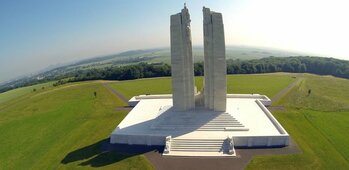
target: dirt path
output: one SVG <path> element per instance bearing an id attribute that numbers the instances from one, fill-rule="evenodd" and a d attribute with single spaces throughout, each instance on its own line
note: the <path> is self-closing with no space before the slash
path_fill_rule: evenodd
<path id="1" fill-rule="evenodd" d="M 273 103 L 281 99 L 281 97 L 282 97 L 287 93 L 297 84 L 304 79 L 302 78 L 298 78 L 298 79 L 279 92 L 271 98 L 272 103 Z"/>
<path id="2" fill-rule="evenodd" d="M 108 90 L 122 101 L 127 104 L 129 99 L 126 97 L 121 93 L 117 91 L 108 84 L 109 83 L 104 82 L 102 83 L 104 87 L 108 89 Z"/>
<path id="3" fill-rule="evenodd" d="M 285 111 L 285 110 L 284 106 L 267 106 L 267 109 L 272 112 L 277 111 Z"/>
<path id="4" fill-rule="evenodd" d="M 132 110 L 132 107 L 126 106 L 122 107 L 117 107 L 113 110 L 117 112 L 122 111 L 128 111 L 128 112 Z"/>

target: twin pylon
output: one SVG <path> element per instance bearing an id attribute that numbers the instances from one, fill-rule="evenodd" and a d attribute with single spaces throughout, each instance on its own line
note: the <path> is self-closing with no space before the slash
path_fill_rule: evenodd
<path id="1" fill-rule="evenodd" d="M 222 17 L 221 13 L 214 12 L 207 8 L 203 7 L 204 48 L 204 80 L 203 97 L 203 107 L 217 111 L 226 111 L 226 93 L 227 89 L 226 84 L 226 65 L 225 50 L 224 29 Z M 180 111 L 186 111 L 200 106 L 195 106 L 195 99 L 200 100 L 201 99 L 195 96 L 195 92 L 194 69 L 192 51 L 191 33 L 190 24 L 190 17 L 188 9 L 186 7 L 179 13 L 171 15 L 171 61 L 173 105 L 174 109 Z"/>

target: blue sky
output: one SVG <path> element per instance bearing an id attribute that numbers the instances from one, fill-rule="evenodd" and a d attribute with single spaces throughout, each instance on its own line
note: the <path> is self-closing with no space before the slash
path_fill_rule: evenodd
<path id="1" fill-rule="evenodd" d="M 0 0 L 0 82 L 21 75 L 40 70 L 50 65 L 75 61 L 80 59 L 116 53 L 127 50 L 169 46 L 169 18 L 171 14 L 178 13 L 183 7 L 184 2 L 172 0 L 166 1 L 118 0 L 61 0 L 57 1 L 37 0 Z M 349 28 L 346 21 L 349 14 L 345 8 L 348 4 L 344 1 L 303 1 L 299 0 L 287 1 L 267 0 L 263 1 L 253 0 L 225 1 L 221 0 L 211 1 L 187 0 L 187 4 L 192 18 L 192 37 L 194 45 L 202 45 L 202 6 L 206 6 L 215 11 L 222 12 L 225 26 L 226 45 L 241 45 L 266 47 L 310 53 L 326 56 L 330 56 L 349 60 L 349 54 L 347 47 L 349 38 L 348 33 Z"/>

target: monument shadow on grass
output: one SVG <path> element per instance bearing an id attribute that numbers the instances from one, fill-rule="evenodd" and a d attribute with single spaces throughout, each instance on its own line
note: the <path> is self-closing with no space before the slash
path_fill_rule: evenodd
<path id="1" fill-rule="evenodd" d="M 142 154 L 153 151 L 154 152 L 162 152 L 165 146 L 150 146 L 138 145 L 116 144 L 110 144 L 110 139 L 106 138 L 95 143 L 81 148 L 71 152 L 66 155 L 61 162 L 63 164 L 67 164 L 72 163 L 78 161 L 84 161 L 78 165 L 82 166 L 101 167 L 115 163 L 136 155 Z"/>

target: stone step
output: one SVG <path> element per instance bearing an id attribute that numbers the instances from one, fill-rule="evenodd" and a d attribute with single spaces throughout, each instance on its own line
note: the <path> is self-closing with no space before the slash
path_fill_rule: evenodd
<path id="1" fill-rule="evenodd" d="M 205 126 L 209 126 L 222 125 L 243 125 L 240 123 L 215 123 L 211 122 L 213 123 L 210 122 L 204 125 Z"/>
<path id="2" fill-rule="evenodd" d="M 237 120 L 237 119 L 230 117 L 218 117 L 211 119 L 212 120 Z"/>
<path id="3" fill-rule="evenodd" d="M 206 128 L 202 129 L 197 129 L 197 131 L 247 131 L 245 129 L 241 128 L 234 129 L 230 128 L 225 128 L 217 129 L 219 128 L 213 129 Z"/>
<path id="4" fill-rule="evenodd" d="M 221 145 L 225 142 L 219 141 L 172 141 L 172 144 L 175 145 L 187 145 L 185 144 L 192 145 L 197 145 L 201 144 L 206 145 Z"/>
<path id="5" fill-rule="evenodd" d="M 222 141 L 172 141 L 171 144 L 173 146 L 206 146 L 204 147 L 209 146 L 221 146 L 225 143 Z"/>
<path id="6" fill-rule="evenodd" d="M 234 118 L 234 117 L 228 114 L 224 114 L 226 115 L 219 115 L 214 118 L 225 117 Z"/>
<path id="7" fill-rule="evenodd" d="M 198 126 L 192 125 L 166 125 L 156 127 L 158 128 L 175 128 L 173 129 L 177 128 L 179 129 L 190 128 L 195 128 L 210 127 L 245 127 L 244 125 L 240 124 L 207 124 L 202 126 L 196 125 Z"/>
<path id="8" fill-rule="evenodd" d="M 184 145 L 180 146 L 176 145 L 171 145 L 171 149 L 222 149 L 222 145 Z"/>
<path id="9" fill-rule="evenodd" d="M 196 145 L 190 144 L 192 145 L 183 145 L 177 146 L 179 145 L 173 144 L 171 146 L 171 151 L 178 151 L 195 152 L 222 152 L 224 151 L 226 147 L 222 147 L 225 145 L 223 143 L 217 144 L 205 145 L 198 143 Z"/>
<path id="10" fill-rule="evenodd" d="M 184 138 L 173 138 L 172 141 L 179 142 L 183 141 L 184 142 L 191 142 L 195 141 L 204 142 L 224 142 L 224 140 L 220 139 L 205 139 L 207 138 L 202 139 L 198 139 Z"/>
<path id="11" fill-rule="evenodd" d="M 223 125 L 217 126 L 219 125 L 206 126 L 202 126 L 199 128 L 218 128 L 233 127 L 246 127 L 244 125 L 238 124 L 236 125 Z"/>
<path id="12" fill-rule="evenodd" d="M 218 144 L 208 144 L 192 143 L 190 144 L 188 143 L 184 144 L 172 144 L 171 147 L 204 147 L 211 146 L 218 147 L 222 147 L 222 143 Z"/>
<path id="13" fill-rule="evenodd" d="M 227 117 L 221 117 L 212 119 L 213 120 L 236 120 L 238 119 Z"/>
<path id="14" fill-rule="evenodd" d="M 184 152 L 182 151 L 191 152 L 224 152 L 222 151 L 217 149 L 211 150 L 213 149 L 195 149 L 197 150 L 193 149 L 171 149 L 172 153 L 174 151 L 180 151 Z"/>
<path id="15" fill-rule="evenodd" d="M 237 121 L 209 121 L 211 122 L 206 122 L 209 123 L 241 123 Z"/>
<path id="16" fill-rule="evenodd" d="M 192 126 L 198 126 L 213 125 L 229 125 L 242 124 L 239 122 L 209 122 L 205 124 L 189 124 L 191 125 L 187 124 L 161 124 L 156 126 L 189 126 L 187 127 Z"/>
<path id="17" fill-rule="evenodd" d="M 201 149 L 206 150 L 204 149 L 216 150 L 220 150 L 222 149 L 222 145 L 218 146 L 213 146 L 215 145 L 209 146 L 195 145 L 197 146 L 171 146 L 171 150 L 178 149 L 176 150 L 183 149 L 193 149 L 193 150 L 197 149 Z"/>
<path id="18" fill-rule="evenodd" d="M 178 151 L 174 151 L 168 154 L 163 154 L 166 156 L 185 156 L 189 157 L 193 156 L 200 157 L 231 157 L 235 156 L 235 154 L 233 155 L 226 154 L 222 152 L 194 152 Z"/>
<path id="19" fill-rule="evenodd" d="M 226 125 L 222 124 L 224 125 L 208 125 L 202 126 L 200 127 L 212 128 L 210 127 L 214 128 L 217 127 L 217 128 L 232 127 L 244 127 L 244 125 L 240 124 L 230 125 Z"/>
<path id="20" fill-rule="evenodd" d="M 211 149 L 217 148 L 215 149 L 219 148 L 218 149 L 222 148 L 223 145 L 222 144 L 218 145 L 217 144 L 205 145 L 197 144 L 193 145 L 195 144 L 189 145 L 183 145 L 185 144 L 181 145 L 177 145 L 177 144 L 175 145 L 171 145 L 171 148 L 178 148 L 176 149 L 182 148 L 186 148 L 184 149 L 189 148 L 213 148 Z"/>
<path id="21" fill-rule="evenodd" d="M 227 140 L 225 139 L 204 139 L 198 138 L 200 139 L 180 138 L 171 138 L 170 143 L 169 152 L 164 154 L 164 155 L 175 156 L 235 156 L 235 152 L 232 154 L 228 154 L 229 150 L 229 145 Z"/>

